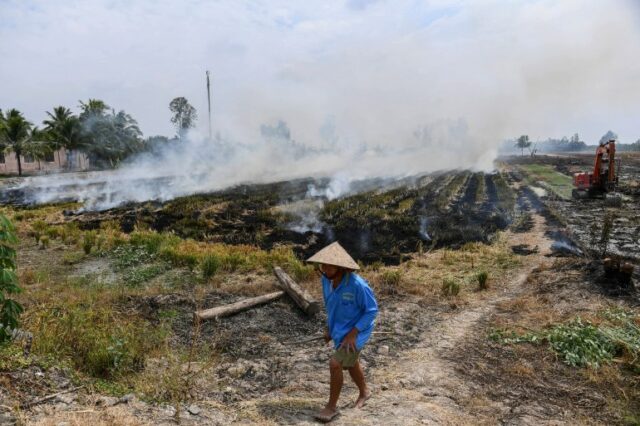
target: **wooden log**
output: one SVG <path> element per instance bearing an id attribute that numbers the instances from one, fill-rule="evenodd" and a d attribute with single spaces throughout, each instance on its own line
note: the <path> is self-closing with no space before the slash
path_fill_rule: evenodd
<path id="1" fill-rule="evenodd" d="M 284 290 L 275 292 L 260 296 L 246 299 L 230 304 L 194 312 L 194 316 L 201 320 L 229 316 L 248 309 L 277 299 L 284 295 Z"/>
<path id="2" fill-rule="evenodd" d="M 275 274 L 279 281 L 281 286 L 305 313 L 312 316 L 320 311 L 320 304 L 312 298 L 312 297 L 307 291 L 302 288 L 287 274 L 279 267 L 275 267 L 274 270 Z"/>

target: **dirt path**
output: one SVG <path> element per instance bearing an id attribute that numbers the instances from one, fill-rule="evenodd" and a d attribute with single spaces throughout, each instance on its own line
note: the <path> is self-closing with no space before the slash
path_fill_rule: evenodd
<path id="1" fill-rule="evenodd" d="M 392 364 L 373 370 L 370 374 L 374 395 L 363 410 L 344 409 L 334 424 L 380 424 L 393 425 L 422 424 L 498 424 L 501 414 L 510 412 L 511 408 L 477 394 L 476 390 L 455 373 L 455 365 L 446 356 L 447 352 L 455 351 L 471 333 L 477 331 L 479 323 L 493 311 L 499 303 L 517 297 L 521 292 L 528 276 L 533 269 L 550 260 L 543 255 L 549 253 L 551 241 L 544 236 L 545 222 L 541 216 L 533 215 L 534 227 L 528 233 L 509 234 L 510 245 L 526 244 L 539 247 L 539 253 L 527 257 L 526 267 L 497 289 L 495 297 L 482 300 L 475 305 L 449 315 L 422 335 L 421 344 L 404 353 Z M 521 416 L 517 424 L 560 424 L 555 421 Z"/>
<path id="2" fill-rule="evenodd" d="M 416 345 L 405 351 L 390 348 L 395 357 L 385 356 L 386 362 L 378 362 L 379 357 L 375 352 L 381 347 L 371 344 L 363 358 L 370 362 L 366 372 L 374 393 L 365 409 L 357 410 L 349 408 L 358 392 L 347 376 L 341 400 L 341 415 L 332 423 L 340 425 L 363 424 L 407 425 L 418 424 L 562 424 L 544 416 L 544 407 L 508 405 L 485 394 L 478 383 L 466 379 L 456 371 L 460 367 L 448 356 L 462 348 L 469 338 L 487 332 L 483 322 L 494 313 L 500 303 L 516 298 L 524 291 L 527 278 L 533 269 L 552 260 L 544 256 L 550 252 L 551 241 L 545 237 L 546 225 L 543 216 L 532 214 L 533 228 L 526 233 L 507 233 L 508 243 L 512 245 L 538 246 L 538 253 L 527 256 L 524 268 L 514 272 L 502 282 L 494 283 L 491 291 L 472 298 L 463 308 L 443 312 L 420 308 L 418 304 L 404 303 L 403 310 L 416 316 L 416 324 L 422 324 L 422 332 Z M 317 346 L 311 346 L 303 350 L 282 347 L 284 359 L 289 361 L 284 388 L 265 393 L 261 397 L 248 395 L 243 390 L 244 398 L 229 405 L 216 401 L 214 397 L 201 399 L 197 404 L 199 413 L 192 416 L 186 409 L 180 416 L 183 424 L 199 424 L 262 423 L 267 419 L 279 424 L 316 424 L 311 415 L 323 404 L 328 393 L 328 372 L 325 364 L 331 348 L 319 351 Z M 109 408 L 101 416 L 112 415 L 122 421 L 127 416 L 136 417 L 130 424 L 174 424 L 175 410 L 167 406 L 154 406 L 135 401 Z M 207 383 L 217 383 L 216 377 L 205 377 Z M 67 410 L 60 414 L 65 420 L 71 415 Z M 258 372 L 256 363 L 250 366 Z"/>

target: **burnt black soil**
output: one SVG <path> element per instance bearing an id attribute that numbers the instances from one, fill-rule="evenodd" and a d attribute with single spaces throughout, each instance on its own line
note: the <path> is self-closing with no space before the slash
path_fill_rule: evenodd
<path id="1" fill-rule="evenodd" d="M 321 214 L 322 219 L 347 249 L 365 262 L 380 260 L 386 263 L 396 263 L 402 260 L 402 255 L 415 251 L 420 247 L 450 247 L 457 248 L 468 242 L 489 242 L 496 231 L 507 228 L 512 219 L 512 207 L 509 202 L 513 195 L 499 174 L 485 175 L 481 173 L 449 172 L 418 181 L 415 185 L 383 192 L 371 192 L 333 201 L 327 204 Z M 499 193 L 493 181 L 502 180 L 503 193 Z M 478 190 L 480 179 L 488 190 L 486 195 Z M 456 180 L 462 183 L 458 188 Z"/>
<path id="2" fill-rule="evenodd" d="M 134 204 L 100 212 L 68 212 L 66 220 L 78 222 L 83 229 L 94 229 L 107 220 L 117 220 L 123 231 L 130 232 L 137 227 L 173 232 L 183 238 L 191 238 L 202 241 L 254 245 L 268 250 L 279 244 L 290 244 L 301 258 L 305 258 L 330 242 L 337 240 L 359 260 L 365 263 L 381 261 L 387 264 L 398 264 L 409 254 L 422 248 L 439 247 L 459 247 L 468 242 L 489 242 L 497 230 L 506 229 L 513 219 L 514 195 L 504 175 L 454 171 L 393 181 L 377 180 L 358 182 L 351 186 L 359 191 L 330 201 L 321 196 L 308 196 L 311 185 L 320 191 L 328 185 L 330 181 L 308 179 L 257 185 L 242 185 L 218 192 L 179 198 L 165 203 L 151 202 Z M 283 207 L 300 202 L 315 202 L 315 226 L 302 228 L 293 226 L 301 221 L 299 215 Z"/>
<path id="3" fill-rule="evenodd" d="M 202 322 L 198 339 L 200 344 L 220 354 L 215 373 L 218 377 L 244 391 L 240 394 L 212 389 L 207 396 L 224 402 L 237 401 L 282 388 L 295 381 L 297 373 L 294 366 L 308 366 L 311 371 L 326 371 L 330 348 L 324 348 L 321 340 L 307 341 L 310 337 L 322 335 L 326 319 L 324 311 L 313 317 L 306 316 L 287 296 L 278 300 L 229 317 Z M 380 310 L 376 323 L 376 331 L 384 334 L 373 336 L 361 357 L 371 368 L 387 362 L 387 358 L 376 355 L 381 345 L 387 346 L 391 357 L 418 344 L 423 331 L 436 321 L 437 313 L 447 308 L 423 304 L 410 298 L 395 296 L 378 298 Z M 194 303 L 182 294 L 168 294 L 129 300 L 130 305 L 151 321 L 160 321 L 160 312 L 173 311 L 177 313 L 172 322 L 176 345 L 188 348 L 192 341 L 194 330 L 193 315 Z M 202 306 L 218 306 L 236 301 L 242 297 L 217 291 L 205 295 Z M 228 367 L 239 367 L 234 370 Z"/>
<path id="4" fill-rule="evenodd" d="M 613 223 L 606 252 L 637 264 L 640 259 L 640 155 L 627 153 L 623 153 L 618 156 L 621 165 L 617 191 L 623 194 L 622 206 L 616 207 L 607 206 L 602 198 L 571 200 L 565 200 L 554 197 L 548 197 L 541 202 L 529 188 L 523 188 L 527 201 L 549 221 L 553 221 L 553 227 L 558 233 L 551 238 L 562 241 L 572 240 L 585 253 L 598 257 L 602 256 L 603 248 L 600 242 L 605 221 L 609 218 Z M 539 156 L 534 159 L 515 157 L 507 159 L 512 164 L 533 163 L 551 165 L 557 170 L 568 175 L 578 171 L 590 171 L 593 166 L 593 153 L 557 156 Z M 510 174 L 515 176 L 519 173 L 515 171 Z"/>

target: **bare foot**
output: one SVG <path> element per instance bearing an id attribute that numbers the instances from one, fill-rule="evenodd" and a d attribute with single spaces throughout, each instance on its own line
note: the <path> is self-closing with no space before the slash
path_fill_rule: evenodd
<path id="1" fill-rule="evenodd" d="M 358 398 L 354 404 L 354 408 L 359 409 L 363 408 L 365 406 L 366 402 L 371 396 L 371 392 L 370 390 L 366 390 L 364 394 L 360 394 Z"/>
<path id="2" fill-rule="evenodd" d="M 339 413 L 336 409 L 333 409 L 326 407 L 314 415 L 315 419 L 319 420 L 320 422 L 327 423 L 333 420 Z"/>

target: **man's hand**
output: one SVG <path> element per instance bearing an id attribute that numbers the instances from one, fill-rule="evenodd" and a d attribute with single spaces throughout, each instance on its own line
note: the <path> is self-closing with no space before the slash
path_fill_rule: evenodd
<path id="1" fill-rule="evenodd" d="M 344 338 L 340 346 L 342 348 L 346 349 L 347 352 L 355 352 L 356 350 L 356 338 L 358 334 L 358 329 L 354 327 Z"/>
<path id="2" fill-rule="evenodd" d="M 325 344 L 329 343 L 332 339 L 330 334 L 328 330 L 329 329 L 325 329 L 324 334 L 324 338 Z"/>

